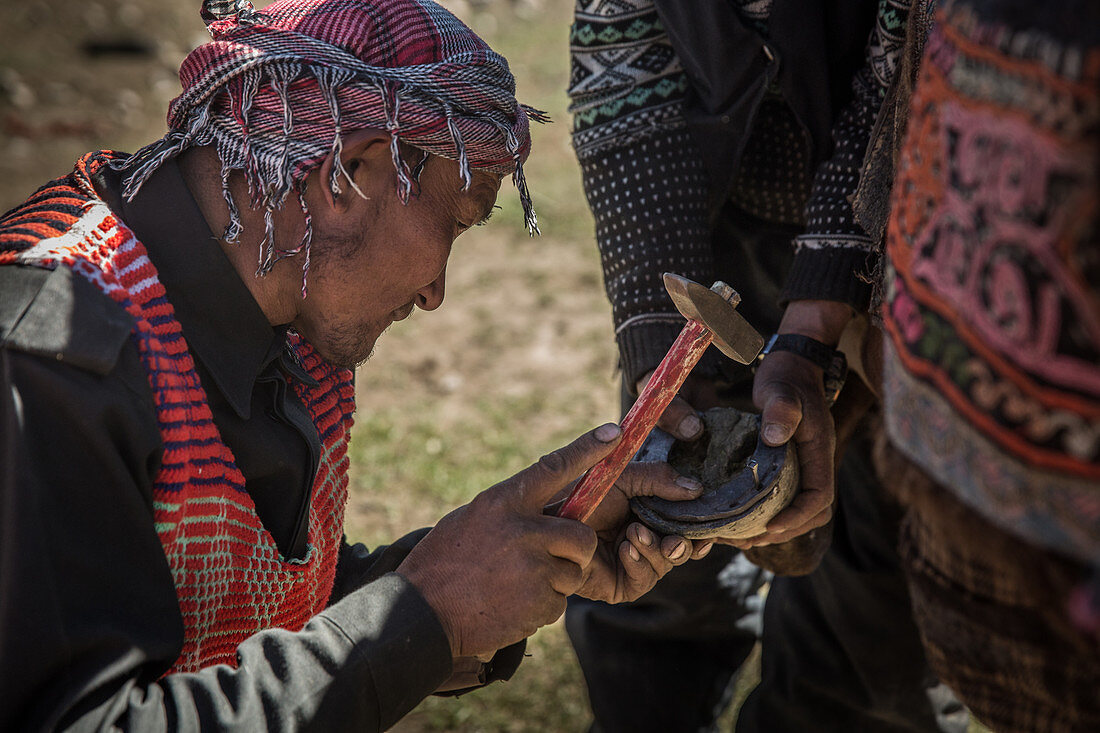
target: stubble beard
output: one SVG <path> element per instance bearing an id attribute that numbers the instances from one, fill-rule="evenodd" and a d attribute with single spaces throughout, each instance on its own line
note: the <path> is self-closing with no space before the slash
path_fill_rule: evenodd
<path id="1" fill-rule="evenodd" d="M 355 370 L 367 362 L 374 354 L 376 343 L 381 334 L 388 329 L 388 325 L 376 333 L 373 324 L 335 324 L 331 324 L 323 345 L 314 344 L 325 360 L 340 369 Z M 330 267 L 340 267 L 347 258 L 354 257 L 363 243 L 350 237 L 330 236 L 317 236 L 314 241 L 314 271 Z"/>
<path id="2" fill-rule="evenodd" d="M 373 357 L 375 351 L 377 338 L 372 341 L 369 335 L 361 333 L 342 333 L 336 332 L 333 336 L 328 348 L 330 355 L 325 359 L 335 366 L 342 369 L 354 370 L 363 365 Z M 362 354 L 366 347 L 366 355 Z"/>

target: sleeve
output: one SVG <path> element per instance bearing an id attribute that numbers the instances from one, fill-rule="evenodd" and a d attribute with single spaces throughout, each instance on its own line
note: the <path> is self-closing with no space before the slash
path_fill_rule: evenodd
<path id="1" fill-rule="evenodd" d="M 150 392 L 133 347 L 124 348 L 114 369 L 104 375 L 0 345 L 0 645 L 0 730 L 188 730 L 234 728 L 292 730 L 305 728 L 379 730 L 389 727 L 450 676 L 452 664 L 448 639 L 435 614 L 419 592 L 398 574 L 384 572 L 345 594 L 297 633 L 274 629 L 255 634 L 238 648 L 239 668 L 215 666 L 193 674 L 166 674 L 182 648 L 183 630 L 172 579 L 153 524 L 151 484 L 161 452 Z"/>
<path id="2" fill-rule="evenodd" d="M 605 287 L 611 305 L 621 364 L 629 385 L 657 365 L 683 326 L 683 317 L 671 306 L 659 275 L 669 270 L 705 282 L 713 271 L 709 220 L 707 172 L 683 117 L 683 102 L 689 83 L 651 0 L 627 0 L 615 3 L 577 0 L 570 44 L 572 70 L 569 91 L 573 121 L 573 143 L 581 168 L 583 187 L 594 218 Z"/>
<path id="3" fill-rule="evenodd" d="M 370 551 L 367 547 L 361 544 L 350 545 L 345 542 L 342 547 L 333 594 L 330 603 L 337 601 L 349 593 L 387 572 L 394 572 L 417 543 L 429 532 L 431 528 L 423 528 L 406 535 L 390 545 Z M 460 660 L 455 660 L 455 679 L 448 680 L 449 684 L 461 683 L 458 688 L 434 693 L 440 695 L 455 696 L 487 685 L 493 682 L 510 680 L 525 656 L 526 640 L 521 641 L 497 651 L 489 661 L 484 663 L 472 658 L 462 660 L 467 668 L 459 675 Z"/>
<path id="4" fill-rule="evenodd" d="M 806 207 L 806 232 L 795 240 L 795 259 L 781 295 L 782 302 L 800 299 L 818 299 L 845 302 L 859 310 L 866 310 L 872 291 L 871 277 L 880 256 L 879 242 L 869 236 L 856 221 L 851 202 L 858 186 L 865 155 L 879 111 L 900 61 L 904 47 L 910 0 L 881 0 L 866 52 L 866 62 L 855 75 L 852 82 L 853 98 L 841 111 L 833 127 L 834 151 L 817 170 L 810 198 Z"/>

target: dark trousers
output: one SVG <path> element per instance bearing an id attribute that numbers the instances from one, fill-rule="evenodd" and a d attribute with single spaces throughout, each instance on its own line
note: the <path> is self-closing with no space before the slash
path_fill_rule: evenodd
<path id="1" fill-rule="evenodd" d="M 717 546 L 706 559 L 676 568 L 639 602 L 615 606 L 571 598 L 565 622 L 586 679 L 595 722 L 592 730 L 600 733 L 702 731 L 711 729 L 730 696 L 730 681 L 756 642 L 763 607 L 762 680 L 742 708 L 737 725 L 739 733 L 843 731 L 847 732 L 966 730 L 967 714 L 930 675 L 910 609 L 910 601 L 895 549 L 899 514 L 874 481 L 866 434 L 853 439 L 839 470 L 836 516 L 832 545 L 820 567 L 806 578 L 773 578 L 764 603 L 756 591 L 768 578 L 733 548 Z M 775 300 L 791 259 L 792 229 L 767 225 L 729 208 L 716 232 L 717 279 L 726 279 L 742 296 L 741 312 L 762 332 L 775 330 L 782 314 Z M 746 410 L 751 404 L 751 375 L 746 369 L 730 378 L 725 401 Z"/>

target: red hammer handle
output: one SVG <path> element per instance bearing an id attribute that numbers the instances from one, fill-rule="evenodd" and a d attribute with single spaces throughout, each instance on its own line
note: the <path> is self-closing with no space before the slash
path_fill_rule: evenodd
<path id="1" fill-rule="evenodd" d="M 684 328 L 621 423 L 622 438 L 611 454 L 590 469 L 577 484 L 558 512 L 558 516 L 584 521 L 592 514 L 620 476 L 627 464 L 638 450 L 691 371 L 713 339 L 712 333 L 700 322 L 691 320 Z"/>

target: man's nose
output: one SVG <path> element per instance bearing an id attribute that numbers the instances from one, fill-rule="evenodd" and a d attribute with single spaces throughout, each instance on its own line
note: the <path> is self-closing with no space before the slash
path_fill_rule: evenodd
<path id="1" fill-rule="evenodd" d="M 443 302 L 445 295 L 445 284 L 446 270 L 445 267 L 442 273 L 431 283 L 417 292 L 415 304 L 421 309 L 427 311 L 431 311 L 437 309 Z"/>

